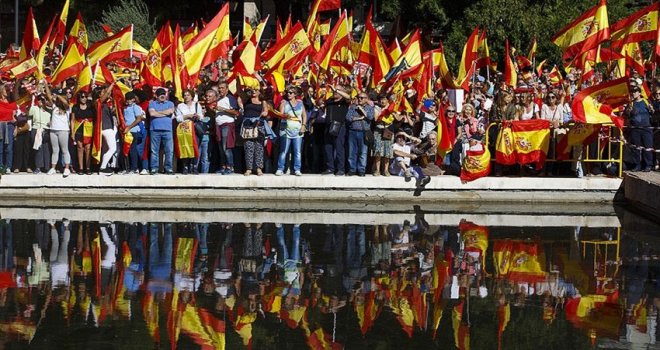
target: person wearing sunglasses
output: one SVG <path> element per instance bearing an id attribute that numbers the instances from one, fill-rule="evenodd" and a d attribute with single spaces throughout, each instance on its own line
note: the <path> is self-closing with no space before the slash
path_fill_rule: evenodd
<path id="1" fill-rule="evenodd" d="M 371 124 L 374 120 L 374 107 L 369 103 L 371 102 L 368 96 L 365 92 L 360 92 L 357 97 L 357 103 L 351 105 L 347 113 L 346 118 L 349 127 L 348 144 L 348 149 L 349 176 L 357 174 L 360 176 L 365 176 L 367 159 L 367 146 L 365 142 L 365 134 L 371 131 Z"/>
<path id="2" fill-rule="evenodd" d="M 301 99 L 302 92 L 299 87 L 294 86 L 287 88 L 285 99 L 280 103 L 279 112 L 287 118 L 280 121 L 280 150 L 278 160 L 278 166 L 275 175 L 278 176 L 284 175 L 284 171 L 286 164 L 287 155 L 290 149 L 292 149 L 293 173 L 297 176 L 301 176 L 302 156 L 302 144 L 307 118 L 307 114 L 303 103 Z"/>

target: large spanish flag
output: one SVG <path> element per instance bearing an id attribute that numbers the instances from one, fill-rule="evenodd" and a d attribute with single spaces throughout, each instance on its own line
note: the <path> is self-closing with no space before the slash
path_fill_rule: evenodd
<path id="1" fill-rule="evenodd" d="M 372 85 L 374 86 L 379 82 L 380 82 L 390 69 L 390 62 L 386 47 L 381 36 L 372 24 L 370 14 L 365 23 L 365 29 L 360 46 L 360 51 L 358 57 L 358 61 L 369 65 L 373 68 L 372 77 Z"/>
<path id="2" fill-rule="evenodd" d="M 462 181 L 472 181 L 484 176 L 488 176 L 491 170 L 490 163 L 491 157 L 487 147 L 483 147 L 483 150 L 479 151 L 474 151 L 468 150 L 463 161 L 460 177 Z"/>
<path id="3" fill-rule="evenodd" d="M 654 3 L 615 23 L 611 28 L 611 48 L 621 48 L 624 44 L 650 40 L 655 40 L 658 26 L 660 3 L 654 1 Z"/>
<path id="4" fill-rule="evenodd" d="M 395 61 L 387 75 L 383 78 L 387 80 L 405 71 L 414 68 L 422 64 L 422 57 L 419 30 L 416 30 L 412 35 L 408 44 L 399 58 Z"/>
<path id="5" fill-rule="evenodd" d="M 77 77 L 82 70 L 85 64 L 85 57 L 84 53 L 81 53 L 78 44 L 72 41 L 67 48 L 63 57 L 51 77 L 50 82 L 54 86 L 71 77 Z"/>
<path id="6" fill-rule="evenodd" d="M 571 105 L 573 113 L 573 120 L 580 123 L 593 124 L 606 124 L 613 123 L 619 127 L 623 126 L 623 119 L 613 114 L 615 108 L 619 107 L 628 102 L 629 98 L 629 89 L 627 76 L 618 79 L 605 82 L 582 90 L 576 94 Z"/>
<path id="7" fill-rule="evenodd" d="M 88 49 L 87 57 L 92 65 L 94 65 L 100 61 L 110 61 L 132 56 L 133 42 L 133 25 L 129 25 L 117 33 L 105 39 L 98 41 Z"/>
<path id="8" fill-rule="evenodd" d="M 570 159 L 571 155 L 570 153 L 571 147 L 579 145 L 588 145 L 595 141 L 599 134 L 601 127 L 599 124 L 590 124 L 576 123 L 571 125 L 567 133 L 560 138 L 556 145 L 556 156 L 557 160 L 561 160 Z"/>
<path id="9" fill-rule="evenodd" d="M 488 31 L 484 30 L 481 35 L 478 44 L 476 55 L 476 63 L 475 67 L 476 69 L 488 67 L 491 62 L 490 57 L 490 53 L 489 48 L 487 42 L 487 32 Z"/>
<path id="10" fill-rule="evenodd" d="M 232 40 L 229 24 L 229 3 L 226 3 L 219 12 L 203 29 L 192 42 L 185 46 L 185 58 L 188 74 L 194 79 L 196 78 L 201 69 L 221 57 L 226 57 Z"/>
<path id="11" fill-rule="evenodd" d="M 551 40 L 564 51 L 564 59 L 568 59 L 596 47 L 603 42 L 610 38 L 610 31 L 607 12 L 606 0 L 600 0 L 599 4 L 593 7 L 558 32 Z"/>
<path id="12" fill-rule="evenodd" d="M 623 71 L 625 75 L 630 76 L 633 70 L 642 76 L 644 76 L 646 70 L 644 64 L 644 59 L 640 45 L 638 42 L 632 42 L 624 45 L 622 51 L 624 57 L 625 67 Z"/>
<path id="13" fill-rule="evenodd" d="M 548 151 L 550 139 L 550 121 L 539 119 L 521 121 L 512 121 L 511 131 L 514 143 L 514 150 L 516 155 L 516 159 L 519 164 L 537 163 L 537 168 L 540 169 L 544 164 Z"/>

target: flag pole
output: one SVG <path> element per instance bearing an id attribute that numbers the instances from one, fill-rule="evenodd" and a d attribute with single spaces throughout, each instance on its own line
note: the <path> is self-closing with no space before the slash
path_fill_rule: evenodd
<path id="1" fill-rule="evenodd" d="M 133 39 L 134 35 L 133 30 L 134 30 L 134 26 L 135 25 L 131 24 L 131 30 L 130 47 L 130 56 L 128 57 L 132 58 L 133 56 Z"/>

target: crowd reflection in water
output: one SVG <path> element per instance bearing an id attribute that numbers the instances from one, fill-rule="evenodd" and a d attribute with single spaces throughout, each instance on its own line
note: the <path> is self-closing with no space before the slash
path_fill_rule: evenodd
<path id="1" fill-rule="evenodd" d="M 377 343 L 370 331 L 380 326 L 379 336 L 392 344 L 404 344 L 409 337 L 416 346 L 436 347 L 447 342 L 461 349 L 496 342 L 502 347 L 521 341 L 521 333 L 565 332 L 543 340 L 581 348 L 604 338 L 650 343 L 655 343 L 658 297 L 658 267 L 647 245 L 634 242 L 622 248 L 620 235 L 608 230 L 583 238 L 584 232 L 579 227 L 568 241 L 530 236 L 491 234 L 488 228 L 464 221 L 456 227 L 430 226 L 419 213 L 411 223 L 369 226 L 350 224 L 332 225 L 197 223 L 137 223 L 4 220 L 0 225 L 0 338 L 3 342 L 36 345 L 56 339 L 65 343 L 80 341 L 78 331 L 114 327 L 115 336 L 140 345 L 183 345 L 221 348 L 239 346 L 270 349 L 284 343 L 314 348 L 354 347 Z M 565 324 L 577 329 L 568 340 Z M 469 337 L 478 326 L 480 337 Z"/>

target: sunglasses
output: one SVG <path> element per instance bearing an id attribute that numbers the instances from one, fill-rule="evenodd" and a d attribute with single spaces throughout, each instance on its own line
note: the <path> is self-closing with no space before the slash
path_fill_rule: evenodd
<path id="1" fill-rule="evenodd" d="M 360 96 L 357 98 L 362 99 L 368 99 L 368 97 L 366 96 Z"/>
<path id="2" fill-rule="evenodd" d="M 454 113 L 457 111 L 453 110 L 447 110 L 447 113 Z"/>
<path id="3" fill-rule="evenodd" d="M 287 91 L 287 94 L 290 94 L 295 95 L 295 92 L 291 91 Z"/>
<path id="4" fill-rule="evenodd" d="M 555 99 L 556 97 L 557 96 L 550 95 L 549 98 L 551 99 Z"/>

